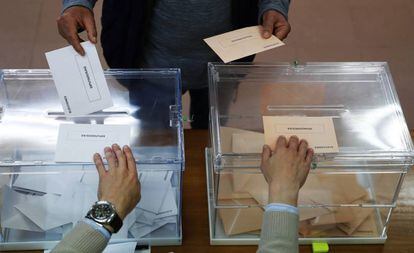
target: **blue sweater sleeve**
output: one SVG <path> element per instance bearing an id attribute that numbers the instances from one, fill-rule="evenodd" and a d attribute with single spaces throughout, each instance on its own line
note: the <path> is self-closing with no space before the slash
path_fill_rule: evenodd
<path id="1" fill-rule="evenodd" d="M 290 2 L 290 0 L 259 0 L 259 11 L 258 15 L 259 19 L 259 24 L 263 23 L 262 22 L 262 17 L 265 12 L 269 10 L 274 10 L 279 12 L 283 15 L 284 15 L 287 20 L 288 18 L 288 14 Z"/>
<path id="2" fill-rule="evenodd" d="M 63 4 L 62 11 L 63 12 L 68 8 L 74 6 L 82 6 L 87 8 L 91 10 L 92 10 L 97 0 L 63 0 Z"/>

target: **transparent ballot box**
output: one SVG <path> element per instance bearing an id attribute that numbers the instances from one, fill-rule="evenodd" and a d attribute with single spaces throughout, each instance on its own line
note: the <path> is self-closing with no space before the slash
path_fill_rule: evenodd
<path id="1" fill-rule="evenodd" d="M 414 162 L 414 149 L 387 63 L 307 63 L 299 66 L 283 63 L 271 65 L 209 63 L 210 127 L 210 146 L 206 150 L 206 162 L 211 244 L 258 244 L 264 208 L 268 203 L 268 185 L 260 170 L 261 153 L 265 140 L 263 116 L 285 117 L 274 128 L 282 127 L 287 118 L 329 118 L 332 122 L 338 145 L 338 151 L 328 153 L 318 152 L 314 156 L 310 173 L 299 194 L 299 243 L 310 243 L 314 241 L 325 241 L 331 243 L 385 243 L 388 226 L 404 177 Z"/>
<path id="2" fill-rule="evenodd" d="M 90 162 L 54 162 L 60 124 L 125 125 L 130 127 L 130 146 L 136 159 L 138 174 L 141 184 L 141 199 L 137 206 L 124 220 L 124 224 L 121 230 L 110 239 L 114 242 L 137 241 L 139 245 L 180 245 L 182 240 L 181 211 L 182 174 L 184 167 L 183 134 L 181 116 L 181 94 L 180 71 L 176 69 L 105 70 L 105 75 L 113 101 L 114 106 L 89 115 L 74 117 L 65 117 L 49 70 L 0 70 L 0 204 L 1 218 L 0 250 L 50 249 L 84 217 L 91 206 L 97 199 L 98 174 L 91 158 Z M 69 151 L 78 147 L 69 147 Z"/>

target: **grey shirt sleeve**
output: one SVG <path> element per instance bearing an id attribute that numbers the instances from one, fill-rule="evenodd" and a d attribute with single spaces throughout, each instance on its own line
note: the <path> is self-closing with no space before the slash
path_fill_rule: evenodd
<path id="1" fill-rule="evenodd" d="M 74 6 L 82 6 L 87 8 L 91 10 L 92 10 L 97 0 L 63 0 L 62 12 L 63 12 L 68 8 Z"/>
<path id="2" fill-rule="evenodd" d="M 51 252 L 54 253 L 100 253 L 104 250 L 108 243 L 108 239 L 101 233 L 87 224 L 82 222 L 80 222 L 61 240 Z"/>
<path id="3" fill-rule="evenodd" d="M 264 215 L 259 246 L 257 253 L 298 253 L 298 230 L 299 216 L 293 213 L 285 211 L 282 212 L 278 211 L 266 211 Z"/>
<path id="4" fill-rule="evenodd" d="M 290 2 L 290 0 L 259 0 L 259 11 L 258 15 L 259 19 L 259 24 L 263 23 L 262 22 L 262 17 L 265 12 L 269 10 L 274 10 L 279 12 L 283 15 L 284 15 L 287 20 L 288 18 L 288 14 Z"/>

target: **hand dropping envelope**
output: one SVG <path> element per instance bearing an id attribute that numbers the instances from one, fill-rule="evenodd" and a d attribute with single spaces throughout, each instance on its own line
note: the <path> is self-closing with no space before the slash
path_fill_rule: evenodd
<path id="1" fill-rule="evenodd" d="M 204 39 L 204 40 L 216 53 L 223 61 L 225 63 L 258 53 L 264 51 L 285 45 L 285 44 L 276 37 L 272 35 L 270 38 L 266 39 L 262 38 L 260 26 L 251 26 L 211 37 Z"/>
<path id="2" fill-rule="evenodd" d="M 45 53 L 50 68 L 65 115 L 70 116 L 82 116 L 105 109 L 114 105 L 112 101 L 104 74 L 95 46 L 89 42 L 80 43 L 85 50 L 85 56 L 80 55 L 70 46 Z"/>
<path id="3" fill-rule="evenodd" d="M 282 135 L 288 138 L 293 135 L 297 135 L 299 139 L 306 139 L 308 142 L 310 147 L 313 148 L 315 153 L 337 153 L 339 150 L 336 135 L 332 117 L 301 117 L 279 116 L 263 116 L 263 122 L 265 137 L 265 143 L 274 149 L 277 138 Z"/>

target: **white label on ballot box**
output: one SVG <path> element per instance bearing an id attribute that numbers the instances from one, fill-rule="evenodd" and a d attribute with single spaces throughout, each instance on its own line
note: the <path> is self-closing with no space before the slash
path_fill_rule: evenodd
<path id="1" fill-rule="evenodd" d="M 279 116 L 263 116 L 263 122 L 265 138 L 265 143 L 271 147 L 274 150 L 277 138 L 282 135 L 288 138 L 293 135 L 297 135 L 299 139 L 306 139 L 308 142 L 310 147 L 314 149 L 315 153 L 337 153 L 339 150 L 336 135 L 332 117 L 301 117 Z"/>
<path id="2" fill-rule="evenodd" d="M 68 116 L 82 116 L 105 109 L 114 105 L 113 104 L 108 87 L 99 59 L 95 46 L 89 42 L 80 43 L 85 50 L 85 56 L 79 55 L 71 46 L 59 49 L 46 53 L 46 57 L 56 86 L 59 97 L 65 113 Z"/>
<path id="3" fill-rule="evenodd" d="M 124 145 L 129 145 L 130 135 L 130 125 L 108 125 L 86 124 L 62 124 L 59 128 L 58 138 L 55 157 L 55 162 L 92 162 L 94 153 L 100 153 L 104 158 L 103 150 L 106 146 L 110 146 L 115 143 L 121 147 Z"/>

